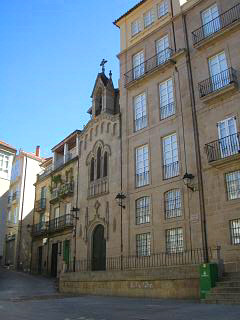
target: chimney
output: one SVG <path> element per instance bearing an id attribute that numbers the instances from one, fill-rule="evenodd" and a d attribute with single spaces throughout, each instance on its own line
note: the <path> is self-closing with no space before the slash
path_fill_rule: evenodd
<path id="1" fill-rule="evenodd" d="M 36 156 L 39 157 L 40 157 L 40 146 L 36 146 Z"/>

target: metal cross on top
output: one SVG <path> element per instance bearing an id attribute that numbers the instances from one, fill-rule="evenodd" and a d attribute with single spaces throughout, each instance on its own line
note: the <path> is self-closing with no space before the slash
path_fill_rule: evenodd
<path id="1" fill-rule="evenodd" d="M 105 65 L 108 61 L 104 59 L 103 59 L 100 65 L 102 68 L 102 73 L 105 73 Z"/>

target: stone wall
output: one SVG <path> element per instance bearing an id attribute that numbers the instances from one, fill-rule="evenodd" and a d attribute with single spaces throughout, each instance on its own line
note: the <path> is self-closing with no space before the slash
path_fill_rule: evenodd
<path id="1" fill-rule="evenodd" d="M 126 296 L 131 297 L 165 298 L 172 298 L 195 299 L 199 299 L 199 277 L 198 266 L 179 266 L 177 267 L 171 267 L 151 269 L 124 271 L 102 271 L 94 272 L 66 273 L 61 275 L 60 279 L 59 288 L 61 293 L 91 294 L 96 295 Z"/>

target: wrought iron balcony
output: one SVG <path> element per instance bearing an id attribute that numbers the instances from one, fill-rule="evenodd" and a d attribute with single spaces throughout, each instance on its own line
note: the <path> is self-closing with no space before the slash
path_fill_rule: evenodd
<path id="1" fill-rule="evenodd" d="M 218 91 L 223 89 L 228 86 L 234 83 L 237 83 L 237 75 L 236 71 L 232 68 L 229 68 L 225 70 L 203 81 L 198 84 L 200 98 L 202 98 L 210 94 Z"/>
<path id="2" fill-rule="evenodd" d="M 135 181 L 136 187 L 141 187 L 149 184 L 149 172 L 148 170 L 143 172 L 137 173 L 136 172 Z"/>
<path id="3" fill-rule="evenodd" d="M 237 5 L 220 15 L 206 24 L 205 24 L 196 30 L 192 32 L 193 42 L 194 45 L 198 44 L 202 41 L 221 31 L 235 23 L 235 22 L 240 21 L 240 4 L 237 4 Z"/>
<path id="4" fill-rule="evenodd" d="M 158 68 L 160 68 L 164 65 L 170 60 L 172 56 L 174 51 L 170 48 L 166 48 L 166 49 L 158 53 L 149 59 L 140 64 L 129 71 L 125 74 L 125 86 L 127 86 L 134 81 L 136 81 L 142 78 L 146 75 L 152 72 Z"/>
<path id="5" fill-rule="evenodd" d="M 41 198 L 41 199 L 36 201 L 35 204 L 35 209 L 37 212 L 41 212 L 45 210 L 46 208 L 46 198 Z"/>
<path id="6" fill-rule="evenodd" d="M 48 228 L 48 222 L 41 222 L 32 226 L 32 236 L 38 236 L 42 235 L 47 234 Z"/>
<path id="7" fill-rule="evenodd" d="M 240 155 L 240 134 L 238 131 L 238 133 L 219 139 L 205 145 L 208 161 L 210 163 L 219 160 L 228 158 L 234 156 L 238 154 Z"/>
<path id="8" fill-rule="evenodd" d="M 169 179 L 175 177 L 179 175 L 179 161 L 177 161 L 175 162 L 163 165 L 163 176 L 164 180 Z"/>
<path id="9" fill-rule="evenodd" d="M 52 233 L 63 230 L 67 228 L 73 227 L 73 216 L 70 214 L 66 214 L 64 215 L 59 217 L 51 220 L 48 223 L 48 233 Z"/>
<path id="10" fill-rule="evenodd" d="M 104 177 L 106 178 L 102 178 L 95 181 L 90 182 L 90 184 L 88 190 L 88 197 L 92 197 L 97 196 L 108 193 L 109 192 L 109 188 L 108 177 Z"/>
<path id="11" fill-rule="evenodd" d="M 51 197 L 51 202 L 52 202 L 58 199 L 59 195 L 59 190 L 61 189 L 58 188 L 56 188 L 52 190 Z"/>
<path id="12" fill-rule="evenodd" d="M 73 193 L 74 191 L 74 182 L 72 181 L 73 182 L 68 182 L 63 184 L 60 188 L 58 192 L 59 194 L 59 196 L 63 197 Z"/>
<path id="13" fill-rule="evenodd" d="M 145 116 L 147 115 L 143 116 L 140 118 L 134 120 L 134 122 L 135 132 L 136 132 L 147 127 L 147 116 Z"/>

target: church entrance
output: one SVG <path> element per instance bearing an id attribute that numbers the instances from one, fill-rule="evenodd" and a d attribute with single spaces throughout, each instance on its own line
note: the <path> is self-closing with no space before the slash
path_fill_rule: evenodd
<path id="1" fill-rule="evenodd" d="M 93 232 L 92 239 L 92 270 L 95 271 L 106 270 L 106 241 L 104 237 L 104 227 L 101 225 L 97 225 Z"/>

